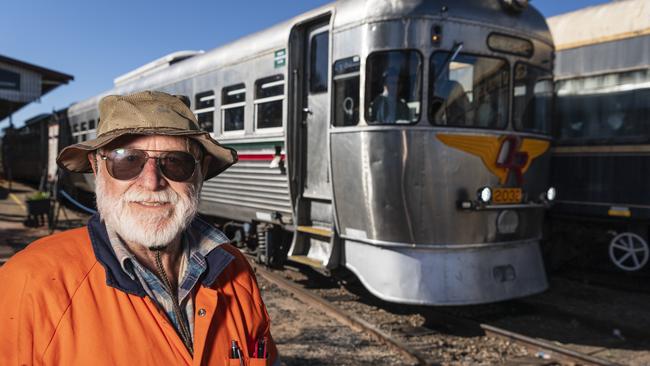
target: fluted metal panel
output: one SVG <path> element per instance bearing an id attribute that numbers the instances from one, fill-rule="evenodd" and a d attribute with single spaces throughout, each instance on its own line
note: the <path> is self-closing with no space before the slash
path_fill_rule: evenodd
<path id="1" fill-rule="evenodd" d="M 275 211 L 291 215 L 291 205 L 286 170 L 270 166 L 270 161 L 254 161 L 240 161 L 225 172 L 205 183 L 202 190 L 201 199 L 206 201 L 230 205 L 245 208 L 252 208 L 264 212 Z M 245 151 L 239 154 L 245 155 Z"/>

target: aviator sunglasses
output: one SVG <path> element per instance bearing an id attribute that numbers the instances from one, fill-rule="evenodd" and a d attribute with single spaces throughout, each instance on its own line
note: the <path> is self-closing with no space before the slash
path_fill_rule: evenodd
<path id="1" fill-rule="evenodd" d="M 130 180 L 139 176 L 148 160 L 149 159 L 156 159 L 156 165 L 165 178 L 177 182 L 183 182 L 191 178 L 194 173 L 196 166 L 200 161 L 188 152 L 177 151 L 144 150 L 120 148 L 111 151 L 106 155 L 98 154 L 105 161 L 108 173 L 114 178 L 120 180 Z M 149 156 L 146 152 L 160 152 L 159 156 Z"/>

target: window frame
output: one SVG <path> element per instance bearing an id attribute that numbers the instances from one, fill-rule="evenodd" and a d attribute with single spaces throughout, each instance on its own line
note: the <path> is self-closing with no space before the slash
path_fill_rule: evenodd
<path id="1" fill-rule="evenodd" d="M 334 128 L 342 128 L 359 126 L 361 119 L 361 111 L 358 112 L 356 123 L 352 125 L 335 125 L 336 111 L 335 112 L 336 104 L 336 82 L 341 80 L 346 81 L 351 79 L 358 78 L 359 87 L 357 93 L 358 101 L 361 102 L 361 57 L 358 55 L 341 58 L 336 60 L 332 63 L 332 79 L 331 86 L 332 84 L 331 99 L 331 118 L 330 125 Z M 356 58 L 358 64 L 355 70 L 351 71 L 347 70 L 337 75 L 335 68 L 337 63 L 347 60 L 352 60 L 353 62 Z M 362 107 L 360 102 L 358 108 Z"/>
<path id="2" fill-rule="evenodd" d="M 330 92 L 329 91 L 330 67 L 329 68 L 330 62 L 331 34 L 330 27 L 327 25 L 314 30 L 309 39 L 308 47 L 307 80 L 307 86 L 306 90 L 308 95 L 316 95 Z M 312 91 L 312 61 L 313 39 L 323 34 L 327 34 L 327 57 L 325 71 L 326 69 L 327 74 L 324 79 L 325 83 L 325 88 L 323 90 Z"/>
<path id="3" fill-rule="evenodd" d="M 429 71 L 428 96 L 429 100 L 427 100 L 427 117 L 431 126 L 445 128 L 475 129 L 501 131 L 507 130 L 511 123 L 512 108 L 513 108 L 511 99 L 514 92 L 513 83 L 513 70 L 512 65 L 506 57 L 502 57 L 491 55 L 486 55 L 477 53 L 465 52 L 459 52 L 458 56 L 464 55 L 474 57 L 480 57 L 500 60 L 505 62 L 506 68 L 508 71 L 508 83 L 507 87 L 506 100 L 508 104 L 505 109 L 507 113 L 503 127 L 497 128 L 474 126 L 440 125 L 436 123 L 434 119 L 431 118 L 431 112 L 432 104 L 430 99 L 435 95 L 432 91 L 434 90 L 434 84 L 432 84 L 431 80 L 435 75 L 431 67 L 432 63 L 431 62 L 436 53 L 451 53 L 451 50 L 437 49 L 429 55 Z"/>
<path id="4" fill-rule="evenodd" d="M 518 60 L 512 64 L 511 81 L 511 98 L 512 102 L 510 108 L 510 118 L 513 131 L 549 136 L 553 135 L 555 91 L 555 83 L 553 71 L 533 64 L 526 61 Z M 551 94 L 549 102 L 550 104 L 548 112 L 549 123 L 547 131 L 543 132 L 535 131 L 531 131 L 524 129 L 519 129 L 515 120 L 515 94 L 516 82 L 514 73 L 518 64 L 524 64 L 530 67 L 550 73 L 551 87 Z"/>
<path id="5" fill-rule="evenodd" d="M 215 132 L 215 127 L 216 121 L 215 116 L 216 106 L 215 108 L 216 100 L 216 95 L 215 90 L 211 89 L 200 92 L 194 93 L 195 103 L 195 108 L 197 108 L 192 111 L 196 117 L 200 127 L 201 124 L 199 120 L 199 115 L 203 114 L 212 113 L 212 130 L 205 130 L 211 134 Z M 204 102 L 212 100 L 212 106 L 198 108 L 201 102 Z"/>
<path id="6" fill-rule="evenodd" d="M 0 90 L 19 91 L 21 90 L 22 80 L 22 75 L 18 72 L 2 67 L 0 70 L 0 81 L 3 81 L 0 84 Z"/>
<path id="7" fill-rule="evenodd" d="M 254 130 L 263 133 L 271 133 L 284 130 L 285 122 L 285 106 L 283 102 L 281 104 L 281 126 L 259 128 L 258 124 L 258 106 L 261 104 L 275 102 L 284 100 L 286 95 L 286 80 L 283 73 L 269 76 L 260 78 L 254 81 L 255 88 L 254 93 L 253 107 L 254 119 L 253 117 L 254 125 Z M 258 83 L 280 76 L 280 79 L 262 84 L 259 87 L 266 84 L 282 85 L 283 89 L 282 94 L 275 95 L 257 99 L 257 93 Z"/>
<path id="8" fill-rule="evenodd" d="M 559 90 L 563 83 L 580 81 L 584 82 L 590 79 L 594 79 L 616 75 L 619 77 L 636 72 L 643 71 L 647 72 L 649 82 L 650 80 L 650 71 L 643 68 L 637 68 L 628 70 L 608 72 L 583 76 L 574 75 L 554 81 L 553 136 L 555 143 L 559 146 L 595 146 L 618 145 L 637 145 L 650 143 L 650 132 L 643 134 L 629 135 L 629 134 L 618 136 L 614 135 L 606 136 L 583 136 L 577 137 L 563 136 L 562 131 L 566 121 L 566 113 L 560 113 L 560 105 L 566 103 L 560 99 L 566 97 L 605 96 L 616 98 L 618 96 L 612 94 L 623 90 L 618 90 L 614 91 L 614 89 L 621 89 L 622 85 L 618 84 L 596 89 L 587 89 L 587 92 L 571 93 L 561 93 Z M 649 97 L 650 95 L 650 86 L 645 88 L 634 88 L 628 91 L 639 94 L 643 90 L 647 91 Z M 583 113 L 586 111 L 594 112 L 593 108 L 581 108 L 578 112 Z M 602 105 L 595 103 L 599 105 L 594 111 L 598 112 L 600 118 Z M 593 119 L 585 119 L 586 124 L 595 123 Z M 648 81 L 635 85 L 647 85 Z M 597 90 L 597 93 L 589 93 Z M 602 120 L 598 120 L 599 123 L 602 124 Z M 650 117 L 650 106 L 648 114 Z"/>
<path id="9" fill-rule="evenodd" d="M 246 121 L 245 117 L 246 109 L 246 92 L 247 92 L 245 83 L 237 83 L 226 86 L 221 89 L 221 99 L 222 97 L 220 108 L 219 107 L 221 122 L 220 133 L 225 136 L 236 136 L 245 134 L 246 126 Z M 231 109 L 238 108 L 241 107 L 244 109 L 243 120 L 243 124 L 241 129 L 226 131 L 225 128 L 225 111 Z M 228 104 L 224 104 L 226 95 L 235 95 L 237 94 L 243 94 L 244 96 L 243 101 Z M 241 91 L 240 93 L 232 93 L 234 92 L 238 92 Z"/>
<path id="10" fill-rule="evenodd" d="M 368 126 L 411 126 L 416 125 L 421 122 L 424 109 L 423 93 L 424 63 L 425 58 L 423 54 L 419 49 L 413 48 L 404 48 L 402 49 L 388 49 L 373 51 L 366 56 L 365 63 L 365 82 L 363 85 L 365 93 L 363 93 L 364 100 L 363 104 L 364 112 L 363 110 L 364 123 Z M 418 99 L 420 103 L 420 112 L 417 120 L 406 123 L 371 123 L 369 120 L 369 109 L 371 101 L 370 94 L 370 88 L 368 84 L 370 83 L 370 74 L 368 69 L 370 64 L 369 60 L 373 55 L 389 52 L 402 52 L 400 53 L 415 52 L 419 57 L 420 65 L 419 82 L 420 86 Z M 360 82 L 360 88 L 363 86 Z"/>

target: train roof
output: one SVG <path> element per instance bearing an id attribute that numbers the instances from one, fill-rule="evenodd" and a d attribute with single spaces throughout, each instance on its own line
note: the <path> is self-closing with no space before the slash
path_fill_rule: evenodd
<path id="1" fill-rule="evenodd" d="M 650 2 L 646 0 L 624 0 L 620 1 L 614 1 L 601 5 L 593 6 L 549 18 L 548 20 L 557 50 L 570 49 L 600 43 L 650 34 Z"/>
<path id="2" fill-rule="evenodd" d="M 451 3 L 446 0 L 339 0 L 307 12 L 262 31 L 250 35 L 204 53 L 199 54 L 141 78 L 134 77 L 129 73 L 131 80 L 125 80 L 113 89 L 71 106 L 69 110 L 71 114 L 94 107 L 101 97 L 110 94 L 121 94 L 134 92 L 138 90 L 154 89 L 179 80 L 187 79 L 200 74 L 264 54 L 273 52 L 279 48 L 286 47 L 292 27 L 297 23 L 304 22 L 330 10 L 334 15 L 333 24 L 334 30 L 374 21 L 412 17 L 436 18 L 488 24 L 509 29 L 513 28 L 551 44 L 552 38 L 544 17 L 534 8 L 529 6 L 520 13 L 509 11 L 503 7 L 504 0 L 457 0 Z"/>
<path id="3" fill-rule="evenodd" d="M 385 19 L 405 17 L 413 17 L 434 18 L 465 21 L 491 25 L 510 29 L 516 29 L 525 33 L 534 35 L 543 41 L 551 43 L 552 39 L 545 19 L 541 13 L 532 6 L 527 6 L 522 12 L 510 11 L 504 4 L 508 1 L 498 0 L 456 0 L 452 2 L 447 0 L 403 0 L 399 1 L 391 0 L 339 0 L 336 4 L 337 12 L 334 23 L 335 28 L 344 26 L 349 24 L 369 22 Z"/>

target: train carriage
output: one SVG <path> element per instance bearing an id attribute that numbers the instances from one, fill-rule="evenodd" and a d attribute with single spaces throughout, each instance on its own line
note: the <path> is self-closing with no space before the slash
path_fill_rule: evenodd
<path id="1" fill-rule="evenodd" d="M 483 303 L 530 295 L 545 290 L 547 283 L 539 248 L 543 215 L 554 193 L 548 184 L 553 43 L 544 18 L 523 0 L 486 1 L 466 0 L 450 3 L 430 0 L 380 1 L 340 0 L 238 41 L 202 54 L 181 53 L 178 60 L 172 55 L 117 80 L 115 89 L 69 107 L 69 119 L 78 142 L 93 136 L 98 122 L 97 103 L 102 96 L 152 89 L 190 96 L 198 120 L 223 144 L 238 149 L 240 162 L 204 184 L 199 211 L 222 220 L 227 233 L 252 247 L 268 263 L 285 257 L 327 270 L 350 269 L 372 293 L 385 300 L 404 303 L 439 305 Z M 291 236 L 291 247 L 283 246 L 287 236 Z"/>
<path id="2" fill-rule="evenodd" d="M 650 213 L 650 197 L 648 193 L 650 161 L 650 131 L 648 122 L 650 115 L 650 8 L 645 0 L 629 0 L 609 3 L 550 18 L 549 22 L 558 49 L 556 63 L 556 127 L 557 145 L 553 150 L 553 183 L 559 188 L 558 200 L 552 211 L 554 227 L 561 228 L 563 223 L 570 223 L 572 232 L 592 234 L 577 238 L 574 242 L 592 241 L 583 248 L 577 248 L 573 251 L 582 258 L 598 252 L 608 255 L 615 266 L 624 271 L 636 271 L 644 268 L 650 256 L 648 241 Z M 598 241 L 606 241 L 607 247 L 595 247 Z M 564 247 L 559 250 L 566 253 L 571 249 Z"/>

